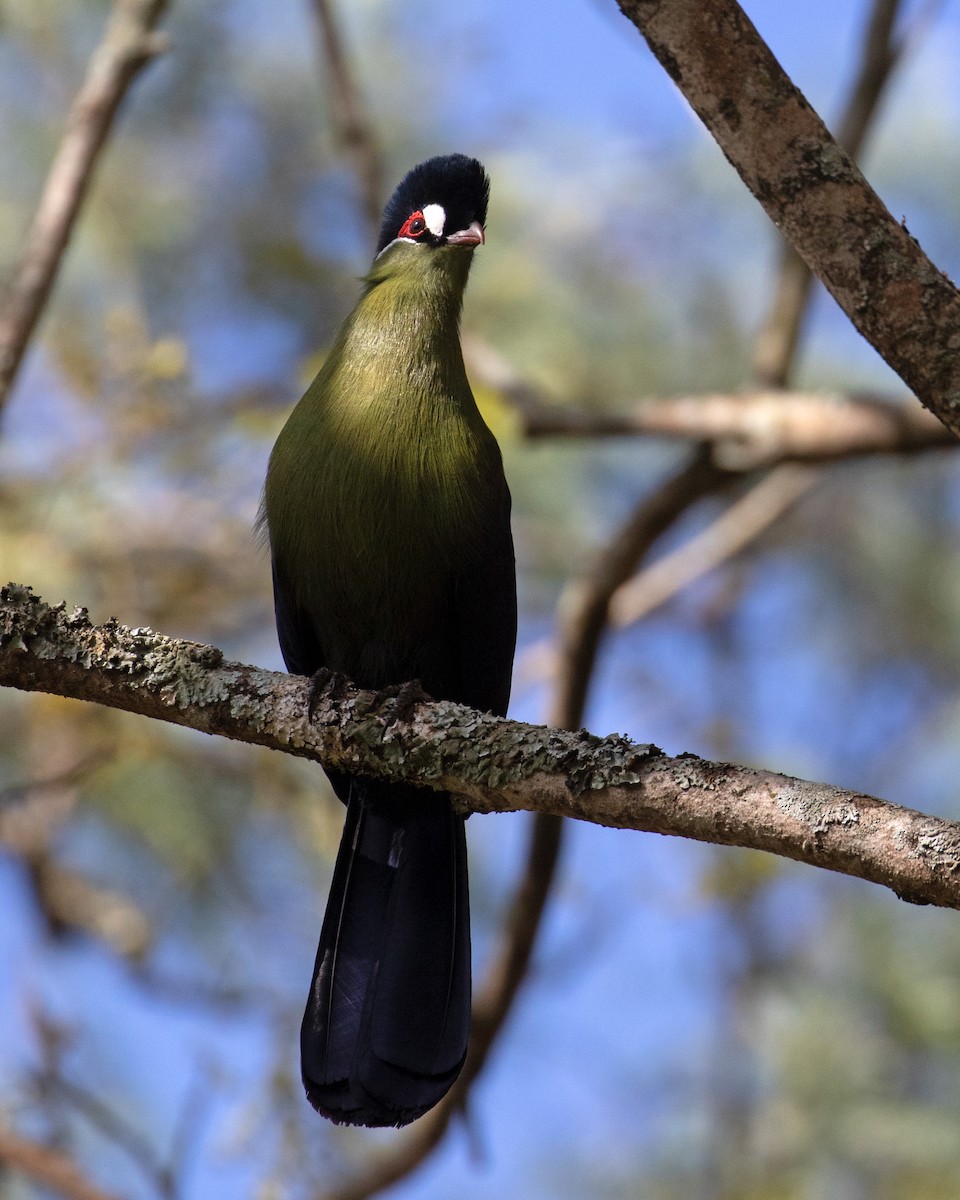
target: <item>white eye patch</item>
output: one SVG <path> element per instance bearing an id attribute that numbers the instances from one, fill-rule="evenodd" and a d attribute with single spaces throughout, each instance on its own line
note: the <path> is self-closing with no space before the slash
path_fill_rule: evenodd
<path id="1" fill-rule="evenodd" d="M 434 236 L 439 237 L 443 235 L 444 228 L 446 217 L 445 210 L 441 205 L 433 203 L 425 206 L 422 210 L 422 214 L 427 227 Z"/>

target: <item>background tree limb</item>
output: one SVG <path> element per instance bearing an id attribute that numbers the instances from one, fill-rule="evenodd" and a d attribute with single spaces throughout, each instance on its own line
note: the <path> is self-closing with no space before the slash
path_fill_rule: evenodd
<path id="1" fill-rule="evenodd" d="M 59 266 L 90 183 L 97 160 L 107 140 L 116 113 L 137 73 L 166 46 L 165 39 L 154 31 L 169 0 L 116 0 L 101 43 L 91 58 L 87 75 L 68 113 L 64 135 L 52 163 L 16 269 L 0 310 L 0 407 L 2 411 L 28 345 L 54 283 Z"/>
<path id="2" fill-rule="evenodd" d="M 117 1200 L 116 1193 L 103 1191 L 84 1176 L 75 1162 L 64 1152 L 28 1139 L 8 1129 L 0 1128 L 0 1163 L 24 1175 L 68 1200 Z"/>
<path id="3" fill-rule="evenodd" d="M 954 432 L 960 431 L 960 297 L 946 276 L 926 257 L 905 226 L 897 222 L 782 68 L 735 0 L 674 0 L 669 5 L 649 0 L 617 0 L 622 11 L 644 36 L 653 52 L 686 97 L 765 211 L 822 281 L 855 326 L 921 400 Z"/>
<path id="4" fill-rule="evenodd" d="M 902 0 L 874 0 L 864 32 L 859 66 L 843 113 L 838 124 L 838 141 L 854 159 L 859 159 L 886 86 L 907 47 L 907 38 L 894 39 L 894 31 Z M 754 347 L 753 371 L 756 381 L 763 386 L 784 388 L 794 364 L 813 280 L 812 272 L 791 244 L 785 241 L 782 245 L 775 295 Z"/>

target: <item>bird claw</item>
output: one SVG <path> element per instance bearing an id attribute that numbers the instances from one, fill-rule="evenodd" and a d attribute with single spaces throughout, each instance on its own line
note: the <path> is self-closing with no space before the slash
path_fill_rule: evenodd
<path id="1" fill-rule="evenodd" d="M 397 685 L 392 685 L 382 689 L 376 693 L 376 701 L 378 705 L 389 699 L 395 700 L 394 710 L 390 719 L 391 724 L 409 723 L 418 704 L 425 702 L 431 702 L 432 697 L 426 693 L 419 678 Z"/>
<path id="2" fill-rule="evenodd" d="M 320 667 L 310 678 L 308 702 L 308 720 L 312 722 L 314 718 L 316 709 L 321 699 L 325 697 L 333 701 L 338 701 L 349 684 L 347 677 L 340 672 L 335 671 L 327 667 Z"/>
<path id="3" fill-rule="evenodd" d="M 373 692 L 373 707 L 379 708 L 389 700 L 395 701 L 389 720 L 390 724 L 409 723 L 418 704 L 432 701 L 432 697 L 426 693 L 420 681 L 416 679 L 397 685 L 391 685 Z M 346 690 L 352 685 L 350 679 L 342 673 L 322 666 L 310 677 L 308 703 L 308 719 L 312 722 L 321 699 L 326 699 L 335 702 L 341 699 Z"/>

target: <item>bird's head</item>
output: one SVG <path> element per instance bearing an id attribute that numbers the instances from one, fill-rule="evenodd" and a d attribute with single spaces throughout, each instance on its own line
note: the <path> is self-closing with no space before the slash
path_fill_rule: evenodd
<path id="1" fill-rule="evenodd" d="M 432 158 L 413 168 L 398 185 L 386 207 L 376 250 L 378 258 L 398 243 L 433 249 L 448 247 L 471 250 L 485 241 L 484 229 L 489 193 L 489 180 L 483 167 L 476 159 L 456 154 Z"/>

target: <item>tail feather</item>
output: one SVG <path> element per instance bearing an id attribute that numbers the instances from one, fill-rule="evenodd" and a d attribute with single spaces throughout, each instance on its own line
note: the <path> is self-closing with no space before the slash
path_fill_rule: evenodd
<path id="1" fill-rule="evenodd" d="M 340 1123 L 374 1126 L 407 1124 L 436 1104 L 456 1079 L 465 1058 L 470 1016 L 470 940 L 464 819 L 452 810 L 448 797 L 402 786 L 352 780 L 346 820 L 323 925 L 313 979 L 301 1030 L 302 1073 L 309 1100 L 318 1111 Z"/>

